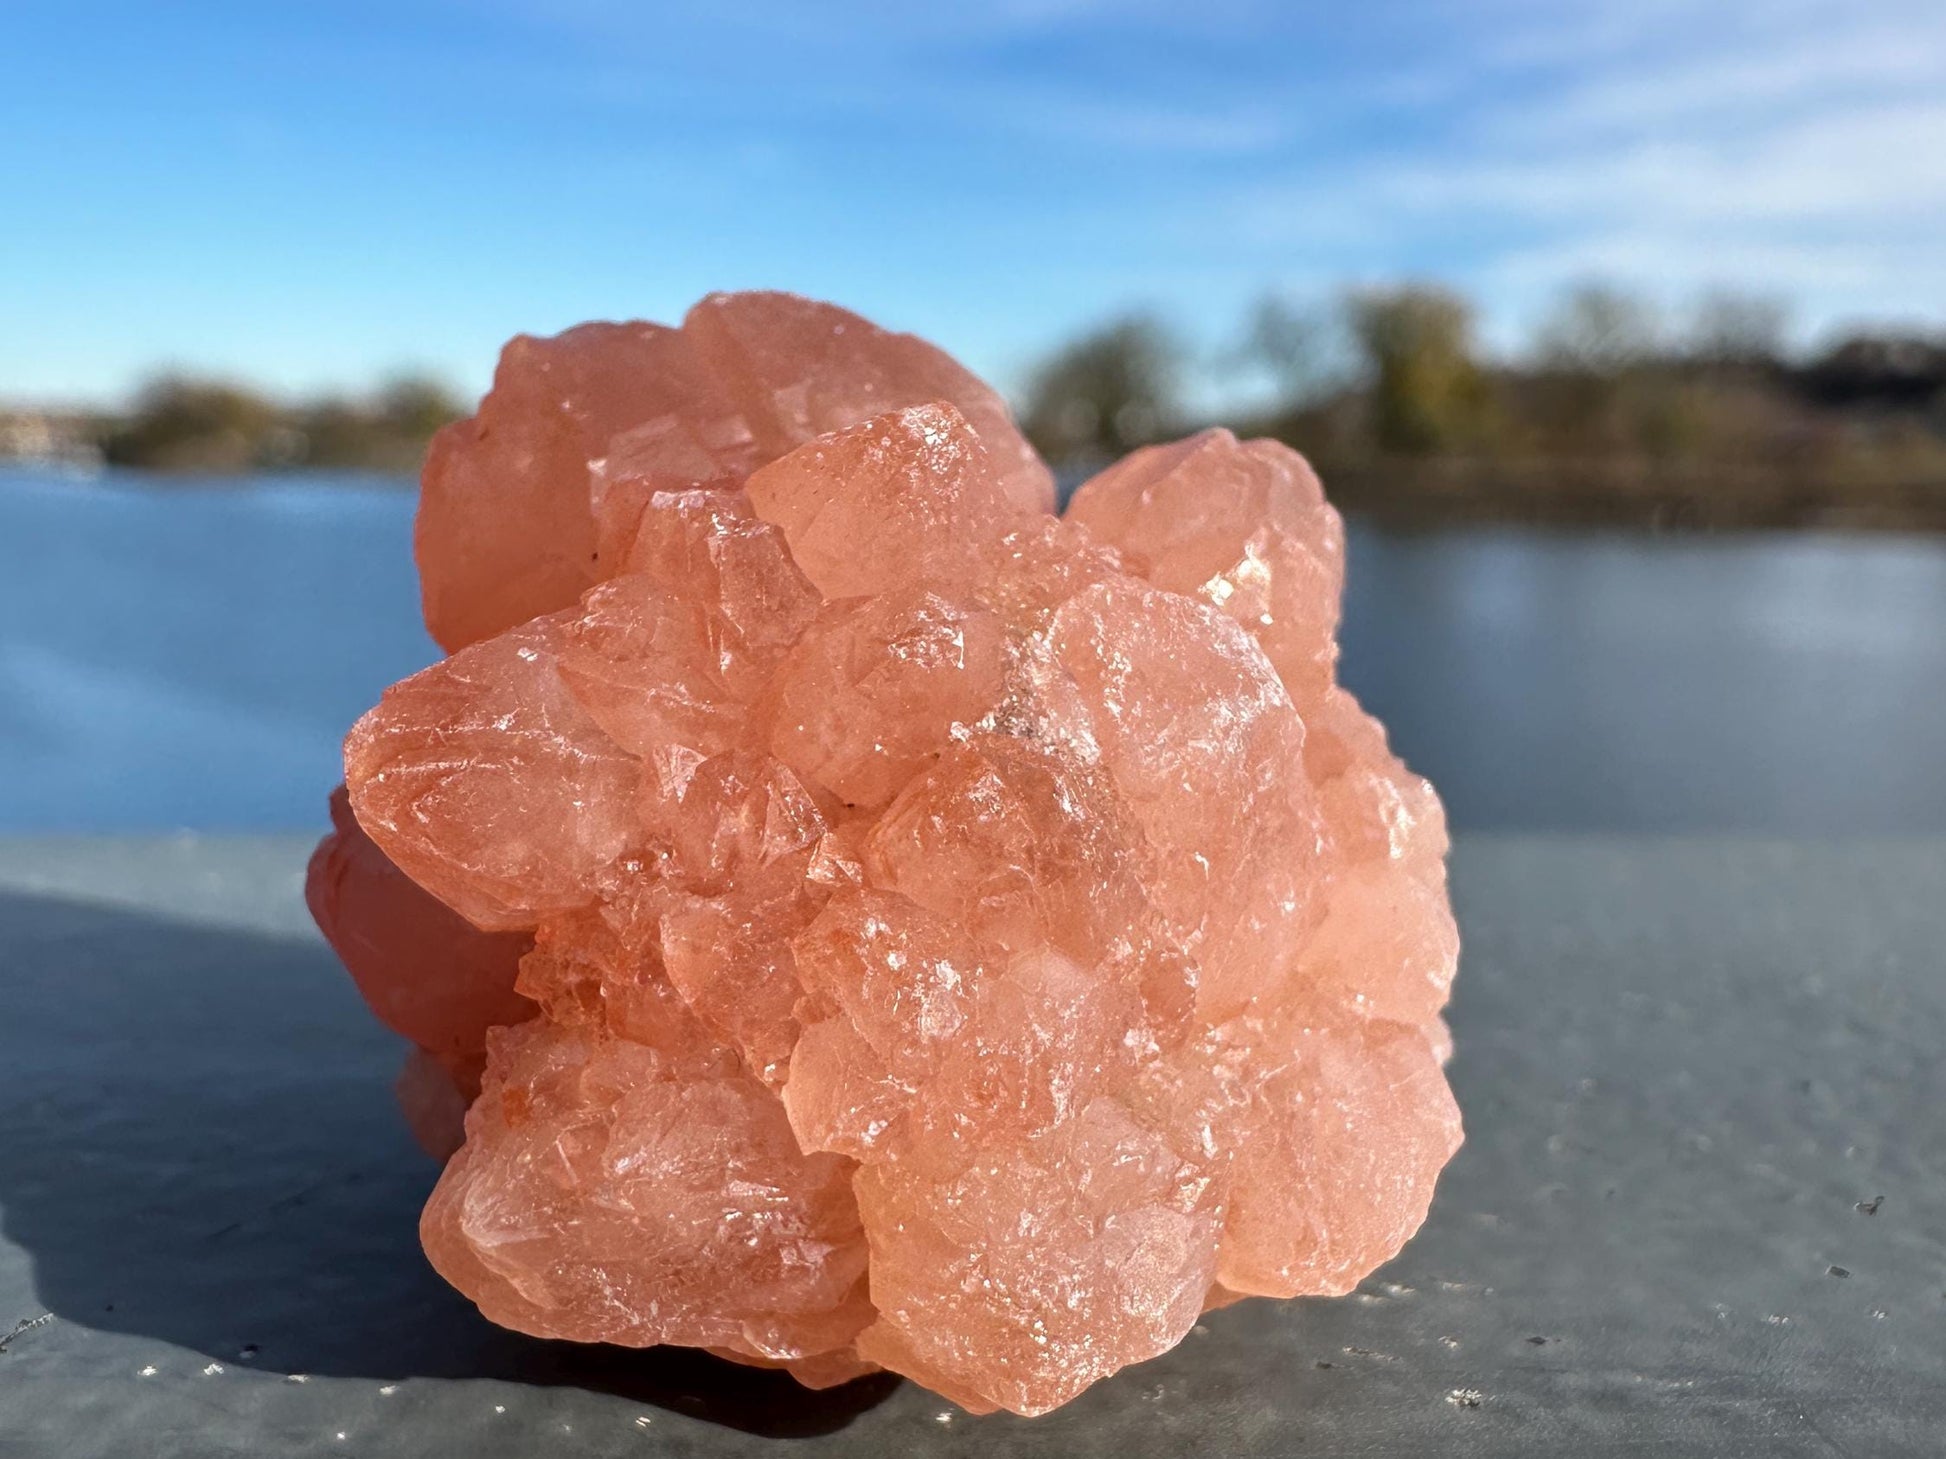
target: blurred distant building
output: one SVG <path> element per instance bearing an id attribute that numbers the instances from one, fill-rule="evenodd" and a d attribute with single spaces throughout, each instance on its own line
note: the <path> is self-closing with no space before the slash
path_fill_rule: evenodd
<path id="1" fill-rule="evenodd" d="M 0 407 L 0 462 L 97 467 L 103 460 L 95 421 L 79 413 Z"/>

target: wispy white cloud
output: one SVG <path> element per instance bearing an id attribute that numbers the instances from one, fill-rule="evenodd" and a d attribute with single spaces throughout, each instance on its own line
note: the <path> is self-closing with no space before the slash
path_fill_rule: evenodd
<path id="1" fill-rule="evenodd" d="M 1371 199 L 1396 209 L 1509 213 L 1538 222 L 1587 226 L 1652 219 L 1662 223 L 1733 224 L 1873 223 L 1893 219 L 1935 216 L 1946 201 L 1946 96 L 1937 102 L 1836 110 L 1740 136 L 1714 138 L 1699 134 L 1444 163 L 1407 161 L 1374 175 Z"/>
<path id="2" fill-rule="evenodd" d="M 1449 271 L 1480 288 L 1500 315 L 1531 309 L 1537 296 L 1579 276 L 1602 275 L 1668 295 L 1720 282 L 1800 296 L 1808 323 L 1892 306 L 1946 315 L 1946 263 L 1935 263 L 1946 214 L 1946 5 L 1889 0 L 1874 6 L 1839 6 L 1828 0 L 1736 0 L 1708 11 L 1649 0 L 1564 22 L 1541 17 L 1530 0 L 1489 0 L 1475 48 L 1458 52 L 1419 81 L 1443 123 L 1411 145 L 1385 144 L 1237 194 L 1231 216 L 1247 238 L 1297 251 L 1365 246 L 1376 264 L 1424 269 L 1427 238 L 1451 239 Z"/>
<path id="3" fill-rule="evenodd" d="M 1931 86 L 1946 73 L 1946 6 L 1930 31 L 1887 27 L 1850 35 L 1808 34 L 1788 38 L 1770 48 L 1620 70 L 1566 90 L 1550 102 L 1550 131 L 1557 136 L 1599 131 L 1632 132 L 1701 120 L 1730 121 L 1748 115 L 1760 121 L 1777 113 Z"/>
<path id="4" fill-rule="evenodd" d="M 1946 313 L 1946 0 L 1363 0 L 1340 6 L 1273 0 L 1017 0 L 923 7 L 895 0 L 728 0 L 712 6 L 641 5 L 640 0 L 396 0 L 381 23 L 353 26 L 329 7 L 176 7 L 166 25 L 131 0 L 105 0 L 141 25 L 29 20 L 0 49 L 0 117 L 30 138 L 9 180 L 36 226 L 0 236 L 20 286 L 0 297 L 14 332 L 42 338 L 30 385 L 117 378 L 186 339 L 239 367 L 293 380 L 356 374 L 356 358 L 414 357 L 433 338 L 468 341 L 599 313 L 666 312 L 703 287 L 794 283 L 950 339 L 981 365 L 1024 359 L 1052 336 L 1119 308 L 1152 305 L 1214 335 L 1267 283 L 1309 291 L 1409 274 L 1449 278 L 1475 291 L 1504 339 L 1564 282 L 1598 273 L 1674 302 L 1718 282 L 1795 295 L 1809 327 L 1863 312 Z M 145 221 L 139 250 L 109 225 L 130 213 Z M 277 290 L 280 329 L 251 290 Z M 382 266 L 356 240 L 388 239 Z M 263 119 L 240 140 L 234 116 Z"/>

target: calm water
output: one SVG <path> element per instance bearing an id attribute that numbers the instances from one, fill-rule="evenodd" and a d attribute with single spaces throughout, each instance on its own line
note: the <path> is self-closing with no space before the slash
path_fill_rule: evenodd
<path id="1" fill-rule="evenodd" d="M 1389 724 L 1405 756 L 1441 785 L 1458 825 L 1480 828 L 1767 830 L 1814 833 L 1946 829 L 1946 541 L 1808 535 L 1689 539 L 1493 530 L 1410 538 L 1354 532 L 1343 676 Z M 309 826 L 319 821 L 343 730 L 385 684 L 429 661 L 435 650 L 419 626 L 409 547 L 411 497 L 380 482 L 312 479 L 154 488 L 0 471 L 0 830 Z"/>

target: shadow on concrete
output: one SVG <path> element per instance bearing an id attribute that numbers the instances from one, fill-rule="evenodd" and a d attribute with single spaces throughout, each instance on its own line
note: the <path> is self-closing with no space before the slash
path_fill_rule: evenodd
<path id="1" fill-rule="evenodd" d="M 0 1292 L 13 1303 L 37 1302 L 65 1323 L 156 1338 L 235 1366 L 292 1374 L 493 1379 L 604 1392 L 758 1434 L 795 1437 L 835 1431 L 888 1396 L 898 1381 L 878 1376 L 818 1393 L 783 1375 L 738 1366 L 689 1349 L 625 1350 L 540 1341 L 494 1327 L 431 1271 L 416 1242 L 416 1215 L 438 1172 L 405 1136 L 389 1090 L 400 1047 L 368 1018 L 331 954 L 323 946 L 48 898 L 0 893 L 0 1236 L 30 1256 L 33 1292 Z"/>

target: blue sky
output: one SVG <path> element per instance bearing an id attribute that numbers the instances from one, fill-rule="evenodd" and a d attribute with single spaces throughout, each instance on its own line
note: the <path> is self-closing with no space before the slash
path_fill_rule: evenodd
<path id="1" fill-rule="evenodd" d="M 671 317 L 709 288 L 777 285 L 826 296 L 937 340 L 1009 386 L 1060 336 L 1119 309 L 1155 308 L 1196 341 L 1219 344 L 1249 300 L 1268 288 L 1319 296 L 1347 283 L 1436 276 L 1479 298 L 1489 339 L 1511 345 L 1566 281 L 1598 276 L 1640 286 L 1672 307 L 1717 283 L 1789 295 L 1807 338 L 1854 318 L 1946 319 L 1946 5 L 1939 0 L 1386 0 L 1315 5 L 1282 0 L 1029 0 L 943 5 L 783 0 L 673 8 L 614 0 L 394 0 L 340 4 L 0 0 L 0 397 L 109 398 L 163 362 L 250 377 L 286 390 L 359 386 L 400 367 L 428 368 L 478 389 L 503 338 L 596 317 Z"/>

